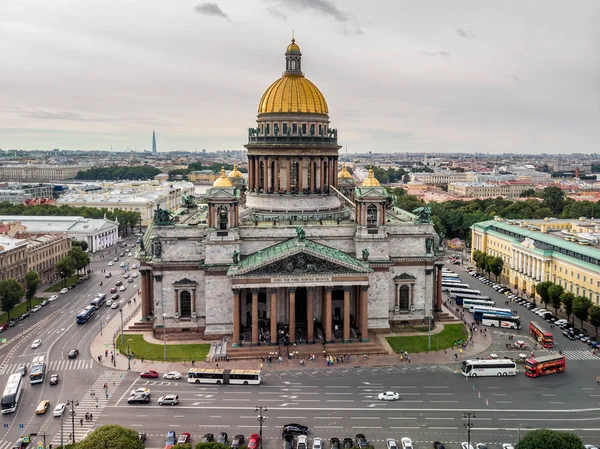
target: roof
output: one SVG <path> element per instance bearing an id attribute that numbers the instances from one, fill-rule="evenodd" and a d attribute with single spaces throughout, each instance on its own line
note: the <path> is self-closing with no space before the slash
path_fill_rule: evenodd
<path id="1" fill-rule="evenodd" d="M 323 95 L 316 85 L 302 75 L 295 75 L 287 74 L 277 80 L 269 86 L 261 98 L 258 109 L 258 113 L 303 113 L 328 114 L 328 105 Z"/>
<path id="2" fill-rule="evenodd" d="M 91 219 L 75 216 L 0 216 L 0 223 L 9 222 L 19 222 L 27 228 L 25 232 L 30 233 L 46 234 L 53 233 L 91 233 L 99 231 L 101 229 L 109 229 L 118 226 L 117 222 L 106 219 Z"/>

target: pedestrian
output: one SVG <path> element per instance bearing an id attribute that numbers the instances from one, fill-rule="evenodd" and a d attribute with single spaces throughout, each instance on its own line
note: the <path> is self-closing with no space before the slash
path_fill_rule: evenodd
<path id="1" fill-rule="evenodd" d="M 80 424 L 81 428 L 83 425 L 83 421 L 84 421 L 82 417 L 80 420 Z"/>
<path id="2" fill-rule="evenodd" d="M 90 415 L 90 421 L 94 420 L 93 419 L 93 414 L 90 413 L 89 417 Z"/>
<path id="3" fill-rule="evenodd" d="M 105 357 L 108 357 L 108 350 L 105 350 Z"/>
<path id="4" fill-rule="evenodd" d="M 109 396 L 108 392 L 106 392 L 106 398 L 108 401 Z"/>
<path id="5" fill-rule="evenodd" d="M 458 353 L 455 353 L 454 356 L 455 356 L 455 360 L 459 359 L 458 358 Z"/>
<path id="6" fill-rule="evenodd" d="M 194 367 L 195 365 L 195 360 L 192 360 L 191 362 L 191 366 Z"/>

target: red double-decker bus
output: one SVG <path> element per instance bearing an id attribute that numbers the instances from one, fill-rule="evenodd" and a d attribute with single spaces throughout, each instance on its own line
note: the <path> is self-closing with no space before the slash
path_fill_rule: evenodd
<path id="1" fill-rule="evenodd" d="M 543 327 L 535 321 L 531 321 L 529 329 L 530 333 L 533 337 L 539 344 L 545 348 L 553 348 L 553 337 L 552 333 L 548 331 Z"/>
<path id="2" fill-rule="evenodd" d="M 535 377 L 544 376 L 550 374 L 559 373 L 565 371 L 566 367 L 566 357 L 563 355 L 549 355 L 536 358 L 530 358 L 525 361 L 525 374 L 529 377 Z"/>

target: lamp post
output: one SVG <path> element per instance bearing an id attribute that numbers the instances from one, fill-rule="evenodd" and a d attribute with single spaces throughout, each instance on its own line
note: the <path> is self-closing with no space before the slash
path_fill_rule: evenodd
<path id="1" fill-rule="evenodd" d="M 131 354 L 130 347 L 128 344 L 127 352 L 128 366 L 128 370 L 132 369 L 131 368 Z"/>
<path id="2" fill-rule="evenodd" d="M 124 343 L 124 331 L 123 314 L 123 309 L 120 309 L 121 321 L 121 345 L 125 344 Z"/>
<path id="3" fill-rule="evenodd" d="M 168 316 L 164 313 L 162 314 L 163 318 L 163 344 L 164 348 L 163 359 L 165 362 L 167 358 L 166 337 L 166 316 Z"/>
<path id="4" fill-rule="evenodd" d="M 268 411 L 266 406 L 256 406 L 255 408 L 255 412 L 259 412 L 259 414 L 257 418 L 259 423 L 260 448 L 261 449 L 263 449 L 263 435 L 262 437 L 263 422 L 268 418 L 262 414 Z"/>
<path id="5" fill-rule="evenodd" d="M 79 405 L 78 401 L 72 400 L 66 401 L 66 405 L 71 407 L 70 413 L 72 422 L 72 444 L 76 443 L 75 442 L 75 417 L 76 413 L 75 411 L 75 407 Z M 63 446 L 62 424 L 62 414 L 61 417 L 61 446 Z"/>
<path id="6" fill-rule="evenodd" d="M 470 437 L 471 429 L 474 425 L 474 422 L 471 420 L 476 418 L 475 413 L 471 412 L 467 412 L 463 414 L 463 419 L 467 419 L 467 422 L 464 423 L 464 425 L 467 429 L 467 447 L 469 448 L 471 447 L 470 442 Z"/>

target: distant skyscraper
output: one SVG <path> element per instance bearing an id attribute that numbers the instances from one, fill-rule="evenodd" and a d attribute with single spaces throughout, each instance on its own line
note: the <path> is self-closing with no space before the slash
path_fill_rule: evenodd
<path id="1" fill-rule="evenodd" d="M 152 153 L 156 153 L 157 152 L 156 139 L 155 135 L 155 131 L 153 129 L 152 144 Z"/>

